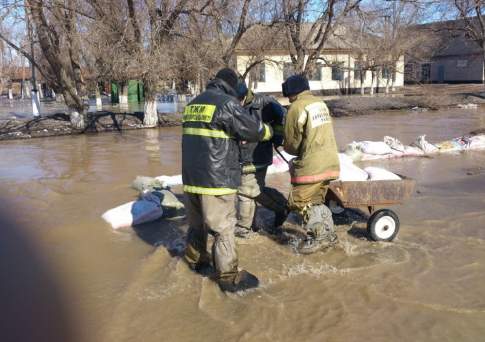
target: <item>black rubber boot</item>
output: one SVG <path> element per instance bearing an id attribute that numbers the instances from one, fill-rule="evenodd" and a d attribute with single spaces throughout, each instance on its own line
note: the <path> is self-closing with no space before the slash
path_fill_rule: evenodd
<path id="1" fill-rule="evenodd" d="M 282 211 L 275 213 L 274 226 L 275 227 L 281 227 L 286 220 L 288 216 L 289 212 L 286 210 L 284 211 Z"/>
<path id="2" fill-rule="evenodd" d="M 185 260 L 191 270 L 204 276 L 210 276 L 214 271 L 211 262 L 211 258 L 210 254 L 206 253 L 208 254 L 202 254 L 199 258 L 199 260 L 195 263 L 190 261 L 185 258 Z"/>
<path id="3" fill-rule="evenodd" d="M 241 270 L 234 275 L 236 276 L 230 277 L 223 277 L 219 278 L 218 283 L 219 286 L 222 291 L 227 292 L 236 293 L 234 292 L 244 291 L 250 289 L 259 287 L 259 282 L 258 278 L 254 275 L 244 270 Z"/>

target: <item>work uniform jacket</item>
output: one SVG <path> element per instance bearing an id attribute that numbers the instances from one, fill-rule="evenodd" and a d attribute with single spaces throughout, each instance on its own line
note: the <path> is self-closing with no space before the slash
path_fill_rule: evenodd
<path id="1" fill-rule="evenodd" d="M 272 164 L 273 154 L 273 140 L 283 136 L 284 122 L 286 111 L 275 99 L 269 96 L 261 94 L 255 94 L 249 91 L 244 104 L 244 108 L 248 110 L 252 114 L 256 116 L 265 123 L 272 126 L 274 134 L 272 141 L 248 142 L 241 142 L 241 162 L 243 166 L 243 173 L 251 173 L 257 170 L 268 166 Z"/>
<path id="2" fill-rule="evenodd" d="M 290 106 L 286 117 L 285 130 L 284 129 L 285 137 L 284 148 L 287 153 L 298 156 L 292 162 L 290 169 L 291 179 L 291 183 L 296 184 L 309 184 L 338 178 L 339 174 L 339 163 L 337 147 L 334 134 L 332 122 L 328 108 L 323 101 L 312 95 L 310 91 L 305 91 L 297 95 L 296 99 Z"/>
<path id="3" fill-rule="evenodd" d="M 244 140 L 250 142 L 255 142 L 264 138 L 271 139 L 271 132 L 269 127 L 265 126 L 257 116 L 246 111 L 237 101 L 235 91 L 225 81 L 218 79 L 213 79 L 207 86 L 206 91 L 198 96 L 186 106 L 183 116 L 182 163 L 183 191 L 190 193 L 210 195 L 223 195 L 236 193 L 241 181 L 241 171 L 239 145 L 239 141 Z"/>

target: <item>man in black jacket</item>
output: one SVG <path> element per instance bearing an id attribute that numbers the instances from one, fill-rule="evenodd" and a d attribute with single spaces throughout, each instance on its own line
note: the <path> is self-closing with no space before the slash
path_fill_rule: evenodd
<path id="1" fill-rule="evenodd" d="M 273 144 L 277 147 L 282 145 L 284 122 L 286 111 L 274 98 L 261 94 L 257 94 L 248 89 L 243 80 L 238 86 L 238 97 L 243 103 L 244 108 L 267 124 L 272 126 L 274 133 L 273 137 L 271 141 L 249 142 L 241 142 L 241 146 L 242 176 L 241 185 L 238 190 L 238 221 L 236 229 L 236 236 L 244 238 L 248 236 L 252 229 L 257 228 L 253 226 L 257 203 L 269 209 L 275 213 L 275 219 L 270 231 L 274 233 L 278 230 L 287 217 L 287 201 L 284 195 L 275 189 L 266 187 L 265 180 L 268 166 L 272 165 L 273 153 Z"/>
<path id="2" fill-rule="evenodd" d="M 183 187 L 186 198 L 187 217 L 189 226 L 185 259 L 193 270 L 200 271 L 211 264 L 207 247 L 207 241 L 209 230 L 214 236 L 214 243 L 212 247 L 212 254 L 217 282 L 223 291 L 235 292 L 258 286 L 259 282 L 255 276 L 246 271 L 239 271 L 234 232 L 236 221 L 236 210 L 235 205 L 236 193 L 241 181 L 239 141 L 253 142 L 270 139 L 272 135 L 271 127 L 263 124 L 259 118 L 243 109 L 237 99 L 236 89 L 238 82 L 238 76 L 232 69 L 224 68 L 217 73 L 215 79 L 209 82 L 205 91 L 187 105 L 183 115 L 182 166 Z"/>

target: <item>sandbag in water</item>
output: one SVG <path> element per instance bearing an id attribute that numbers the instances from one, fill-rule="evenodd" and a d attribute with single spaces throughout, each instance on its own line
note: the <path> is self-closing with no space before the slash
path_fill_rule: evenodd
<path id="1" fill-rule="evenodd" d="M 153 191 L 148 194 L 153 195 L 159 198 L 160 204 L 163 210 L 163 217 L 179 217 L 185 215 L 185 205 L 170 191 L 165 189 L 163 190 Z M 144 196 L 146 195 L 141 195 Z"/>
<path id="2" fill-rule="evenodd" d="M 106 222 L 110 224 L 113 229 L 117 229 L 130 226 L 153 221 L 163 216 L 163 210 L 160 204 L 160 199 L 146 196 L 144 198 L 134 201 L 129 202 L 107 211 L 101 216 Z"/>
<path id="3" fill-rule="evenodd" d="M 147 191 L 160 190 L 164 188 L 164 184 L 159 180 L 153 177 L 139 176 L 137 176 L 133 182 L 132 187 L 137 190 L 141 193 L 145 191 Z"/>

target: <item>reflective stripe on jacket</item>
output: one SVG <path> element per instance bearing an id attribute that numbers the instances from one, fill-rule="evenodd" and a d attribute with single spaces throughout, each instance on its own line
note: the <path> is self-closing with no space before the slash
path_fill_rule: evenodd
<path id="1" fill-rule="evenodd" d="M 186 106 L 183 116 L 182 161 L 182 175 L 185 192 L 210 195 L 223 195 L 237 192 L 237 188 L 240 184 L 241 172 L 239 144 L 241 140 L 255 142 L 271 136 L 268 127 L 264 126 L 258 117 L 246 111 L 238 102 L 234 90 L 222 80 L 214 79 L 208 85 L 206 91 L 198 96 Z"/>
<path id="2" fill-rule="evenodd" d="M 310 91 L 304 91 L 298 95 L 295 101 L 290 105 L 286 119 L 285 128 L 285 137 L 284 148 L 287 153 L 298 156 L 292 162 L 290 167 L 291 183 L 296 184 L 305 184 L 321 182 L 321 181 L 338 178 L 339 174 L 339 163 L 337 147 L 334 134 L 332 120 L 328 109 L 323 101 L 312 95 Z"/>

